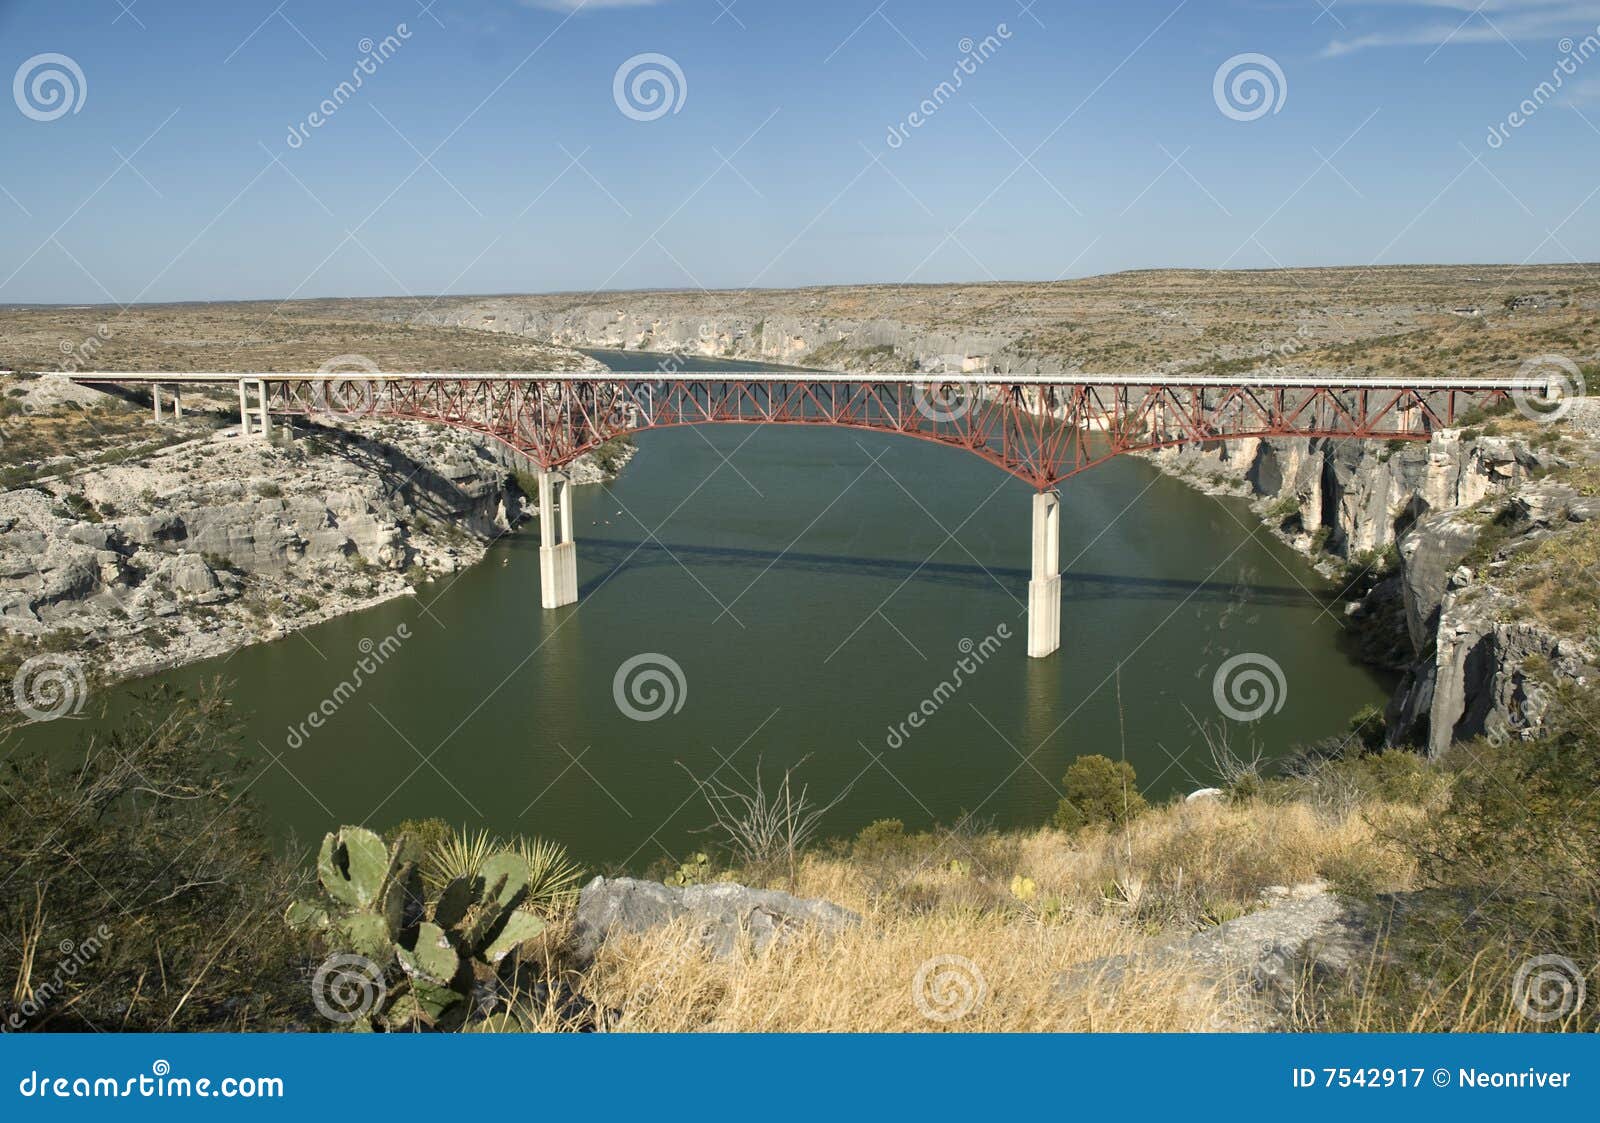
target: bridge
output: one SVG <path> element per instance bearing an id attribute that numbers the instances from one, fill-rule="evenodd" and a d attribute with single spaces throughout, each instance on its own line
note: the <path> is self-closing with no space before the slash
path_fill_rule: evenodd
<path id="1" fill-rule="evenodd" d="M 1028 655 L 1043 658 L 1060 647 L 1059 483 L 1120 454 L 1246 438 L 1299 437 L 1351 440 L 1427 440 L 1436 431 L 1454 426 L 1469 409 L 1487 409 L 1514 397 L 1550 407 L 1563 391 L 1552 379 L 1388 378 L 949 374 L 853 374 L 793 371 L 697 371 L 663 369 L 650 372 L 410 373 L 79 372 L 76 382 L 149 389 L 158 422 L 163 416 L 163 391 L 179 417 L 184 388 L 237 388 L 241 438 L 271 438 L 273 415 L 420 420 L 483 434 L 529 462 L 537 471 L 540 520 L 541 604 L 549 610 L 577 601 L 576 548 L 567 467 L 612 439 L 647 430 L 704 424 L 823 425 L 890 433 L 950 446 L 974 454 L 1034 487 Z"/>

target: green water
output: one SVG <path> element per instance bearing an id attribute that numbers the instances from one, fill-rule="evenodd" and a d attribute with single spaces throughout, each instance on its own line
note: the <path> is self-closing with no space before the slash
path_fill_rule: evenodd
<path id="1" fill-rule="evenodd" d="M 1237 731 L 1274 751 L 1336 732 L 1355 709 L 1383 698 L 1383 684 L 1344 653 L 1338 609 L 1313 593 L 1325 587 L 1300 558 L 1270 538 L 1242 504 L 1203 496 L 1126 457 L 1067 482 L 1062 489 L 1063 649 L 1048 660 L 1028 660 L 1024 647 L 1031 490 L 971 455 L 913 440 L 840 429 L 715 426 L 641 434 L 636 458 L 613 485 L 575 489 L 580 604 L 550 613 L 539 608 L 536 528 L 502 539 L 479 566 L 410 597 L 159 678 L 185 687 L 225 674 L 261 765 L 249 791 L 281 830 L 312 838 L 341 821 L 383 826 L 422 815 L 557 838 L 590 863 L 640 868 L 704 844 L 705 811 L 685 770 L 730 779 L 763 763 L 769 778 L 805 756 L 800 776 L 822 800 L 854 784 L 826 824 L 835 835 L 887 816 L 917 827 L 972 811 L 1003 826 L 1043 823 L 1052 811 L 1064 768 L 1081 753 L 1124 753 L 1157 797 L 1214 782 L 1194 720 L 1218 720 L 1212 677 L 1225 658 L 1247 652 L 1268 655 L 1283 671 L 1282 707 Z M 619 708 L 614 679 L 625 662 L 645 654 L 669 658 L 682 673 L 663 679 L 674 704 L 653 721 L 633 720 Z M 410 636 L 336 705 L 324 706 L 370 648 L 404 628 Z M 31 726 L 29 741 L 49 746 L 83 732 L 82 721 Z M 959 688 L 941 690 L 971 646 Z M 319 729 L 304 724 L 318 708 L 334 710 Z"/>

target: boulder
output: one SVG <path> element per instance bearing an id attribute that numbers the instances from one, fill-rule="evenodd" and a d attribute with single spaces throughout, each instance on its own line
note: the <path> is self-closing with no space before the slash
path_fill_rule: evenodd
<path id="1" fill-rule="evenodd" d="M 1052 985 L 1053 996 L 1064 999 L 1116 986 L 1131 969 L 1183 967 L 1192 975 L 1197 999 L 1211 988 L 1220 988 L 1222 1002 L 1216 1004 L 1211 1028 L 1228 1031 L 1256 1031 L 1281 1027 L 1305 981 L 1350 975 L 1368 965 L 1388 933 L 1393 901 L 1377 909 L 1329 893 L 1320 882 L 1301 886 L 1268 888 L 1261 897 L 1270 906 L 1187 937 L 1164 940 L 1140 956 L 1119 956 L 1094 960 L 1056 975 Z"/>
<path id="2" fill-rule="evenodd" d="M 164 513 L 122 520 L 118 525 L 123 535 L 131 542 L 141 546 L 156 546 L 169 545 L 183 540 L 187 533 L 184 521 L 176 515 Z"/>
<path id="3" fill-rule="evenodd" d="M 190 595 L 202 595 L 217 589 L 218 583 L 215 574 L 200 556 L 193 554 L 181 554 L 174 558 L 169 572 L 169 576 L 173 589 L 177 592 Z"/>
<path id="4" fill-rule="evenodd" d="M 733 954 L 742 934 L 747 934 L 758 952 L 790 932 L 809 927 L 833 933 L 860 923 L 859 914 L 821 899 L 802 899 L 781 891 L 754 889 L 732 883 L 678 887 L 628 878 L 607 879 L 599 876 L 581 890 L 572 943 L 572 956 L 581 965 L 588 965 L 611 933 L 641 934 L 686 918 L 692 922 L 701 943 L 719 958 Z"/>

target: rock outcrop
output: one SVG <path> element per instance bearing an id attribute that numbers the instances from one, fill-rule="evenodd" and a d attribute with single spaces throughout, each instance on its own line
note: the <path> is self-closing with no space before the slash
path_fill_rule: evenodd
<path id="1" fill-rule="evenodd" d="M 196 425 L 195 436 L 139 460 L 61 472 L 0 495 L 0 629 L 27 642 L 66 631 L 85 670 L 111 678 L 133 676 L 226 652 L 413 591 L 417 584 L 458 571 L 480 559 L 491 541 L 528 516 L 527 506 L 507 467 L 472 436 L 417 423 L 361 422 L 339 427 L 301 427 L 301 438 L 291 444 L 238 439 L 236 432 Z M 574 473 L 579 483 L 602 478 L 594 464 L 584 463 Z"/>
<path id="2" fill-rule="evenodd" d="M 1213 1006 L 1212 1030 L 1253 1032 L 1285 1028 L 1306 985 L 1343 977 L 1367 967 L 1379 952 L 1388 929 L 1388 913 L 1331 893 L 1322 882 L 1270 888 L 1262 894 L 1263 908 L 1189 936 L 1160 940 L 1147 952 L 1092 961 L 1059 974 L 1051 984 L 1056 999 L 1069 999 L 1087 990 L 1100 993 L 1115 985 L 1130 971 L 1177 968 L 1193 979 L 1195 997 Z"/>
<path id="3" fill-rule="evenodd" d="M 1596 676 L 1594 638 L 1564 635 L 1526 611 L 1519 598 L 1501 586 L 1500 575 L 1522 552 L 1547 538 L 1600 518 L 1600 497 L 1585 496 L 1562 483 L 1543 481 L 1524 485 L 1500 502 L 1496 511 L 1446 511 L 1424 517 L 1401 542 L 1406 615 L 1419 655 L 1391 703 L 1387 717 L 1391 741 L 1425 744 L 1431 753 L 1441 753 L 1452 741 L 1486 734 L 1518 736 L 1536 727 L 1540 716 L 1539 685 L 1529 670 L 1536 664 L 1545 675 L 1584 683 Z M 1487 551 L 1479 544 L 1493 527 L 1498 541 Z"/>
<path id="4" fill-rule="evenodd" d="M 582 889 L 572 939 L 572 959 L 581 966 L 592 962 L 605 940 L 614 933 L 641 934 L 676 922 L 687 921 L 701 945 L 720 958 L 733 954 L 745 937 L 756 952 L 802 927 L 833 933 L 860 923 L 860 915 L 824 900 L 798 898 L 780 891 L 754 889 L 730 883 L 678 887 L 627 878 L 607 879 L 599 876 Z"/>
<path id="5" fill-rule="evenodd" d="M 1558 635 L 1519 611 L 1515 597 L 1494 587 L 1491 572 L 1476 572 L 1462 564 L 1477 548 L 1492 520 L 1506 537 L 1501 555 L 1515 553 L 1521 543 L 1595 517 L 1600 502 L 1540 478 L 1566 463 L 1559 455 L 1511 438 L 1445 430 L 1425 444 L 1395 442 L 1391 447 L 1297 439 L 1250 440 L 1210 448 L 1158 453 L 1152 458 L 1171 472 L 1210 490 L 1255 497 L 1261 512 L 1291 545 L 1353 560 L 1394 552 L 1397 574 L 1371 591 L 1353 613 L 1355 619 L 1379 620 L 1393 603 L 1402 614 L 1403 634 L 1385 645 L 1393 650 L 1368 652 L 1374 660 L 1405 672 L 1385 714 L 1389 743 L 1421 745 L 1437 755 L 1454 741 L 1499 731 L 1516 733 L 1530 729 L 1528 660 L 1534 656 L 1555 676 L 1582 681 L 1594 674 L 1588 642 Z"/>

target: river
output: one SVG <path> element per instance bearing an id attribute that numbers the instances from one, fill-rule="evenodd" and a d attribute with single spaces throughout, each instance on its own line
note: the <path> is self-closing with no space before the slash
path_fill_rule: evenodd
<path id="1" fill-rule="evenodd" d="M 1268 657 L 1283 673 L 1260 720 L 1228 723 L 1238 745 L 1257 740 L 1270 754 L 1340 731 L 1351 712 L 1384 698 L 1384 684 L 1346 652 L 1337 606 L 1304 560 L 1270 537 L 1242 502 L 1204 496 L 1125 456 L 1062 485 L 1063 643 L 1057 656 L 1030 661 L 1024 649 L 1031 490 L 975 457 L 922 442 L 847 429 L 717 426 L 640 434 L 637 456 L 612 485 L 574 489 L 581 603 L 552 613 L 540 611 L 536 527 L 498 541 L 482 564 L 392 603 L 157 678 L 185 688 L 225 675 L 258 762 L 249 791 L 281 834 L 313 839 L 340 822 L 385 827 L 411 816 L 555 838 L 596 868 L 638 870 L 706 844 L 707 812 L 690 777 L 749 778 L 759 764 L 770 782 L 804 758 L 796 777 L 822 803 L 850 788 L 825 824 L 836 835 L 888 816 L 918 827 L 970 813 L 1004 827 L 1047 822 L 1064 769 L 1080 754 L 1125 755 L 1155 798 L 1204 786 L 1216 780 L 1196 723 L 1221 721 L 1212 679 L 1225 659 L 1247 653 Z M 322 728 L 302 727 L 375 644 L 390 654 L 354 691 L 345 690 Z M 31 741 L 60 743 L 85 723 L 35 727 Z M 650 369 L 650 355 L 596 353 L 617 368 Z M 646 678 L 618 691 L 618 671 L 631 661 Z M 113 711 L 132 703 L 133 683 L 108 692 Z"/>

